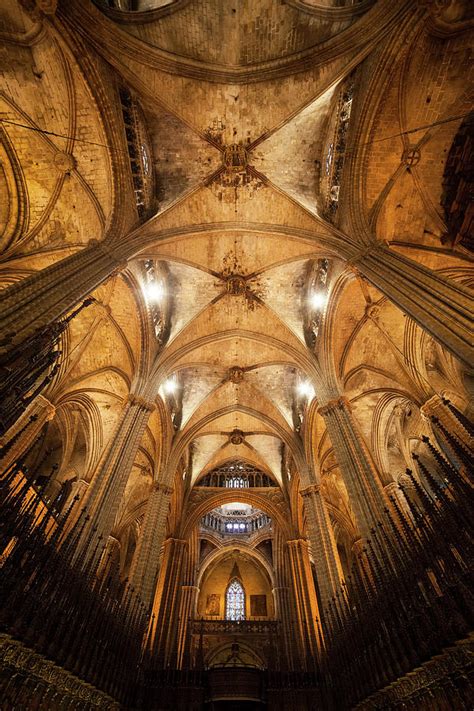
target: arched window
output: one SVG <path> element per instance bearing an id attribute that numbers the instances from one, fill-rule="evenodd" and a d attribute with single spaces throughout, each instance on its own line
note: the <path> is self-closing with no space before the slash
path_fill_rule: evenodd
<path id="1" fill-rule="evenodd" d="M 238 579 L 234 578 L 229 584 L 226 593 L 226 619 L 235 621 L 244 620 L 245 618 L 245 591 Z"/>

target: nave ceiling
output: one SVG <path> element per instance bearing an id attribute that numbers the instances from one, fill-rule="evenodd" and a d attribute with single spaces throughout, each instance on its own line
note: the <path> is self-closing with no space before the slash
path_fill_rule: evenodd
<path id="1" fill-rule="evenodd" d="M 471 256 L 463 246 L 450 244 L 440 202 L 445 158 L 472 100 L 467 80 L 458 70 L 470 51 L 464 24 L 469 22 L 468 8 L 455 18 L 452 36 L 442 44 L 428 21 L 421 3 L 381 1 L 340 8 L 327 3 L 265 0 L 222 3 L 212 0 L 164 2 L 149 13 L 109 11 L 87 0 L 59 2 L 55 14 L 31 14 L 12 0 L 0 8 L 4 88 L 0 98 L 2 168 L 0 186 L 9 197 L 10 211 L 0 212 L 1 282 L 4 287 L 83 248 L 91 239 L 119 244 L 126 235 L 137 246 L 126 267 L 93 292 L 94 303 L 75 318 L 63 342 L 62 369 L 47 393 L 72 444 L 85 438 L 95 453 L 80 472 L 74 458 L 63 456 L 59 476 L 90 480 L 102 449 L 110 440 L 130 392 L 155 401 L 115 523 L 116 537 L 135 538 L 153 480 L 178 478 L 177 493 L 191 488 L 203 473 L 237 457 L 270 472 L 288 498 L 314 476 L 321 484 L 335 522 L 346 527 L 343 535 L 356 537 L 354 516 L 319 406 L 341 393 L 348 397 L 386 485 L 405 469 L 409 454 L 400 441 L 423 424 L 419 407 L 442 388 L 465 404 L 466 381 L 462 366 L 348 262 L 366 245 L 363 229 L 402 254 L 463 284 L 472 283 Z M 144 153 L 130 157 L 124 125 L 124 90 L 132 106 L 135 134 Z M 137 161 L 150 187 L 140 211 L 133 176 Z M 151 268 L 160 294 L 149 290 Z M 392 62 L 383 79 L 377 69 Z M 58 437 L 51 423 L 47 437 Z M 440 77 L 450 90 L 439 91 Z"/>

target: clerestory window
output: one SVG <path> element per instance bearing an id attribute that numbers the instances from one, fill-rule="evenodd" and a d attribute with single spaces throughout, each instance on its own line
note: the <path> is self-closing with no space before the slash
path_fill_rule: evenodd
<path id="1" fill-rule="evenodd" d="M 246 479 L 245 481 L 243 477 L 233 477 L 229 479 L 227 479 L 225 483 L 227 488 L 244 488 L 248 487 L 249 483 Z"/>

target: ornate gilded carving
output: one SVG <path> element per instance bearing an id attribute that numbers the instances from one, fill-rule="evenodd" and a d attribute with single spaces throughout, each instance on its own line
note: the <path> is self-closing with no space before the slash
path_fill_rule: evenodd
<path id="1" fill-rule="evenodd" d="M 377 321 L 380 315 L 380 306 L 377 305 L 372 303 L 368 303 L 365 309 L 365 313 L 367 317 L 374 321 Z"/>
<path id="2" fill-rule="evenodd" d="M 243 265 L 233 249 L 223 257 L 223 268 L 219 275 L 225 287 L 227 293 L 232 296 L 244 296 L 247 308 L 252 311 L 259 304 L 264 297 L 264 289 L 258 275 L 253 275 L 247 276 Z"/>

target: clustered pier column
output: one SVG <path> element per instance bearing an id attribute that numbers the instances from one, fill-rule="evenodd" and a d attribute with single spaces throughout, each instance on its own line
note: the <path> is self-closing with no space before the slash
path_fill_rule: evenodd
<path id="1" fill-rule="evenodd" d="M 302 660 L 306 660 L 306 665 L 312 665 L 319 657 L 319 635 L 316 621 L 320 619 L 316 594 L 314 585 L 308 548 L 308 542 L 304 539 L 299 538 L 287 542 L 289 555 L 290 567 L 295 593 L 298 628 L 301 639 Z"/>
<path id="2" fill-rule="evenodd" d="M 380 521 L 387 502 L 371 453 L 355 420 L 348 400 L 343 396 L 322 406 L 319 410 L 325 421 L 326 425 L 354 511 L 359 531 L 363 537 L 370 538 L 370 530 Z"/>
<path id="3" fill-rule="evenodd" d="M 77 305 L 81 299 L 88 295 L 115 272 L 125 268 L 131 247 L 123 246 L 112 246 L 105 243 L 91 240 L 88 246 L 72 255 L 10 286 L 0 293 L 0 341 L 11 337 L 11 344 L 19 344 L 40 329 L 56 321 Z"/>
<path id="4" fill-rule="evenodd" d="M 359 271 L 365 277 L 395 304 L 452 353 L 470 367 L 472 363 L 473 351 L 472 326 L 472 291 L 464 285 L 455 282 L 413 260 L 402 255 L 380 242 L 372 244 L 358 256 L 350 261 Z"/>
<path id="5" fill-rule="evenodd" d="M 139 541 L 132 565 L 130 577 L 131 583 L 147 607 L 151 606 L 159 570 L 160 554 L 166 533 L 166 524 L 173 488 L 158 482 L 153 485 L 148 501 Z"/>
<path id="6" fill-rule="evenodd" d="M 112 531 L 119 506 L 124 493 L 129 476 L 151 412 L 155 408 L 155 404 L 135 395 L 130 394 L 123 409 L 120 420 L 114 434 L 99 463 L 85 502 L 90 518 L 82 536 L 80 547 L 95 545 L 98 536 L 102 536 L 105 541 Z"/>
<path id="7" fill-rule="evenodd" d="M 175 642 L 177 633 L 176 614 L 179 607 L 179 595 L 181 586 L 184 558 L 188 542 L 184 540 L 170 537 L 164 543 L 163 559 L 158 578 L 155 594 L 152 623 L 149 645 L 153 658 L 157 664 L 164 667 L 169 663 L 172 651 L 175 647 Z"/>
<path id="8" fill-rule="evenodd" d="M 308 526 L 308 531 L 311 545 L 311 549 L 315 564 L 318 584 L 323 610 L 327 609 L 328 603 L 340 588 L 343 574 L 332 526 L 326 504 L 322 495 L 320 485 L 314 484 L 307 487 L 300 492 L 303 497 Z"/>

